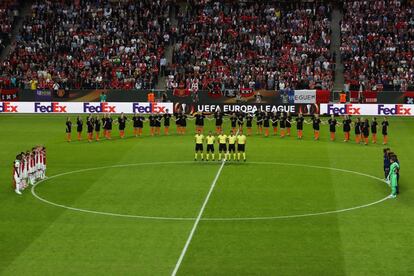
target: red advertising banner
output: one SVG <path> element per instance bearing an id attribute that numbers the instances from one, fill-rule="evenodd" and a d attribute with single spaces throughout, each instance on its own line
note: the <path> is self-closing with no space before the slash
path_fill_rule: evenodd
<path id="1" fill-rule="evenodd" d="M 188 89 L 182 88 L 184 89 L 176 88 L 175 88 L 173 92 L 173 95 L 177 97 L 186 97 L 190 96 L 190 90 Z"/>
<path id="2" fill-rule="evenodd" d="M 2 101 L 6 101 L 8 102 L 13 101 L 17 101 L 19 100 L 18 93 L 18 89 L 16 88 L 12 88 L 14 89 L 0 89 L 0 100 Z"/>
<path id="3" fill-rule="evenodd" d="M 241 88 L 240 90 L 240 94 L 242 97 L 246 97 L 246 98 L 254 96 L 254 93 L 253 89 L 249 88 Z"/>
<path id="4" fill-rule="evenodd" d="M 357 103 L 361 101 L 361 102 L 366 103 L 377 103 L 377 98 L 378 92 L 372 91 L 361 91 L 363 92 L 357 91 L 350 91 L 350 99 L 351 103 Z M 362 95 L 362 99 L 361 97 Z"/>
<path id="5" fill-rule="evenodd" d="M 316 102 L 317 104 L 324 103 L 328 103 L 330 102 L 331 92 L 328 90 L 317 90 L 316 93 Z"/>

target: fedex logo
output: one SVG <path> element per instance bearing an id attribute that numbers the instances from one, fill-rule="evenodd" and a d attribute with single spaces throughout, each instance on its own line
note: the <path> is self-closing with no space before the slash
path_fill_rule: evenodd
<path id="1" fill-rule="evenodd" d="M 143 105 L 144 104 L 137 103 L 133 103 L 133 108 L 132 106 L 133 112 L 134 113 L 165 113 L 166 111 L 165 112 L 166 107 L 164 106 L 162 106 L 158 103 L 151 103 Z"/>
<path id="2" fill-rule="evenodd" d="M 402 106 L 404 105 L 398 104 L 397 105 L 393 105 L 395 106 L 390 108 L 389 107 L 385 107 L 385 105 L 378 105 L 378 115 L 412 115 L 411 112 L 411 108 L 407 107 Z"/>
<path id="3" fill-rule="evenodd" d="M 332 104 L 328 104 L 327 107 L 327 114 L 331 114 L 348 115 L 361 115 L 361 109 L 360 107 L 356 107 L 351 104 L 346 104 L 342 106 L 344 107 L 334 107 L 336 106 Z"/>
<path id="4" fill-rule="evenodd" d="M 14 105 L 13 106 L 11 102 L 1 102 L 0 105 L 0 112 L 9 113 L 17 113 L 18 111 L 18 106 Z"/>
<path id="5" fill-rule="evenodd" d="M 92 105 L 89 103 L 83 103 L 83 112 L 86 113 L 116 113 L 116 106 L 110 104 L 106 102 L 96 105 Z"/>
<path id="6" fill-rule="evenodd" d="M 44 113 L 66 113 L 67 111 L 67 106 L 63 105 L 61 105 L 57 102 L 51 102 L 51 103 L 47 105 L 43 105 L 39 102 L 35 102 L 34 105 L 34 112 L 37 113 L 37 112 Z"/>

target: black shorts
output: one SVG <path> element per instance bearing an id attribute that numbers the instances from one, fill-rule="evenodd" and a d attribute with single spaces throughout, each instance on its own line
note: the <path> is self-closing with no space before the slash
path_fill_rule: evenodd
<path id="1" fill-rule="evenodd" d="M 207 147 L 207 152 L 214 152 L 214 145 L 212 144 L 208 144 Z"/>
<path id="2" fill-rule="evenodd" d="M 245 150 L 245 144 L 238 144 L 237 150 L 240 152 L 244 152 Z"/>
<path id="3" fill-rule="evenodd" d="M 229 144 L 228 148 L 229 150 L 227 151 L 231 152 L 235 152 L 236 151 L 235 144 Z"/>
<path id="4" fill-rule="evenodd" d="M 196 144 L 195 147 L 195 151 L 203 151 L 203 144 Z"/>
<path id="5" fill-rule="evenodd" d="M 219 152 L 226 152 L 227 150 L 227 148 L 226 144 L 223 143 L 222 145 L 220 142 L 219 147 Z"/>

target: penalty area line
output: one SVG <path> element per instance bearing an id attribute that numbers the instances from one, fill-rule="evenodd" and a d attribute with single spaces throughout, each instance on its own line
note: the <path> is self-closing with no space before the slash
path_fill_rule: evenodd
<path id="1" fill-rule="evenodd" d="M 213 191 L 221 173 L 226 161 L 224 160 L 223 160 L 219 169 L 211 185 L 208 193 L 201 207 L 197 217 L 194 223 L 186 242 L 173 271 L 171 275 L 174 276 L 176 275 L 178 271 L 186 253 L 190 244 L 194 234 L 197 228 L 203 214 L 205 208 Z"/>

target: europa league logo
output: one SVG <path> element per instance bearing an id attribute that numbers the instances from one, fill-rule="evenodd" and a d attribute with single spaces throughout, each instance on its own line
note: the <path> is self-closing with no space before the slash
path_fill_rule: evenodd
<path id="1" fill-rule="evenodd" d="M 305 105 L 301 105 L 299 108 L 299 110 L 302 114 L 307 115 L 319 114 L 319 108 L 318 104 L 307 104 Z"/>
<path id="2" fill-rule="evenodd" d="M 174 106 L 174 112 L 179 113 L 183 112 L 186 113 L 193 113 L 195 108 L 192 104 L 188 105 L 185 103 L 175 103 Z"/>

